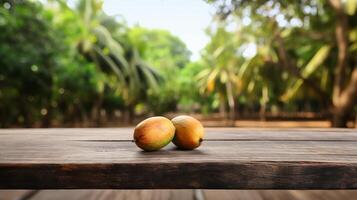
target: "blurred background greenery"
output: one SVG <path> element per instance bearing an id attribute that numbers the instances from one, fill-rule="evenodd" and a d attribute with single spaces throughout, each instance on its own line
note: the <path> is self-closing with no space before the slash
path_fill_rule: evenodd
<path id="1" fill-rule="evenodd" d="M 323 119 L 330 120 L 333 127 L 346 127 L 348 120 L 355 124 L 357 107 L 357 0 L 304 0 L 292 1 L 272 0 L 268 1 L 224 0 L 205 0 L 217 13 L 213 16 L 212 23 L 206 30 L 209 41 L 201 52 L 199 59 L 192 61 L 190 52 L 184 42 L 173 33 L 163 30 L 151 29 L 140 26 L 127 26 L 126 20 L 107 15 L 102 8 L 103 2 L 99 0 L 75 0 L 75 6 L 71 6 L 64 0 L 33 1 L 15 0 L 0 0 L 0 127 L 106 126 L 108 121 L 117 126 L 133 124 L 137 118 L 153 115 L 168 115 L 172 113 L 197 113 L 208 118 L 215 116 L 220 120 L 253 119 L 262 120 L 299 118 L 304 119 Z M 246 48 L 255 50 L 247 53 Z"/>

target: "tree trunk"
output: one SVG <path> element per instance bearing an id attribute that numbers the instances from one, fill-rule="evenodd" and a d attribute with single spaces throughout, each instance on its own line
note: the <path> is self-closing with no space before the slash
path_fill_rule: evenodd
<path id="1" fill-rule="evenodd" d="M 260 121 L 266 121 L 266 104 L 261 104 L 260 106 L 259 115 Z"/>
<path id="2" fill-rule="evenodd" d="M 21 96 L 20 99 L 20 104 L 19 106 L 21 115 L 23 116 L 23 122 L 22 126 L 26 128 L 31 128 L 32 126 L 32 122 L 31 118 L 32 118 L 31 112 L 28 111 L 27 106 L 26 100 L 24 96 Z"/>
<path id="3" fill-rule="evenodd" d="M 235 99 L 234 99 L 232 83 L 229 81 L 228 80 L 226 87 L 227 92 L 227 96 L 229 108 L 229 116 L 230 126 L 234 126 L 235 114 Z"/>
<path id="4" fill-rule="evenodd" d="M 40 125 L 44 128 L 49 128 L 51 125 L 53 114 L 53 109 L 51 104 L 53 96 L 52 98 L 52 81 L 51 79 L 50 88 L 51 86 L 51 91 L 49 91 L 49 96 L 48 94 L 46 105 L 47 103 L 45 110 L 46 108 L 47 112 L 43 117 L 42 121 L 42 125 Z"/>
<path id="5" fill-rule="evenodd" d="M 47 108 L 47 112 L 46 114 L 43 118 L 42 122 L 42 126 L 43 128 L 47 128 L 51 127 L 52 113 L 52 106 L 50 105 L 49 104 Z"/>
<path id="6" fill-rule="evenodd" d="M 355 67 L 352 73 L 349 83 L 339 96 L 339 98 L 334 101 L 333 115 L 332 122 L 333 127 L 346 127 L 347 125 L 348 117 L 352 114 L 351 111 L 353 112 L 353 108 L 356 104 L 357 100 L 357 67 Z"/>
<path id="7" fill-rule="evenodd" d="M 124 112 L 124 121 L 126 125 L 131 125 L 133 123 L 135 114 L 134 110 L 134 106 L 132 105 L 128 105 L 125 111 Z"/>
<path id="8" fill-rule="evenodd" d="M 269 100 L 269 98 L 268 87 L 263 87 L 262 92 L 262 96 L 260 102 L 260 109 L 259 113 L 260 119 L 261 121 L 265 121 L 266 119 L 266 107 L 268 106 L 266 106 Z"/>
<path id="9" fill-rule="evenodd" d="M 333 127 L 346 127 L 349 115 L 353 107 L 356 102 L 357 88 L 357 66 L 352 71 L 352 75 L 348 84 L 345 88 L 347 76 L 346 71 L 347 67 L 348 55 L 348 18 L 344 12 L 343 7 L 341 0 L 330 0 L 331 5 L 335 11 L 337 16 L 336 21 L 335 33 L 338 50 L 338 56 L 337 63 L 334 74 L 333 97 L 333 112 L 332 123 Z"/>
<path id="10" fill-rule="evenodd" d="M 231 105 L 229 110 L 229 114 L 228 118 L 229 116 L 230 126 L 234 126 L 235 118 L 235 112 L 236 114 L 235 110 L 235 106 L 232 107 Z"/>
<path id="11" fill-rule="evenodd" d="M 347 127 L 347 124 L 349 116 L 348 113 L 344 112 L 344 111 L 337 108 L 336 108 L 334 112 L 333 111 L 332 124 L 331 122 L 332 127 L 338 127 L 342 128 Z"/>
<path id="12" fill-rule="evenodd" d="M 219 94 L 219 112 L 221 116 L 221 117 L 226 119 L 227 118 L 226 107 L 226 102 L 224 96 L 225 95 Z"/>
<path id="13" fill-rule="evenodd" d="M 97 99 L 96 100 L 93 107 L 92 112 L 92 120 L 94 124 L 98 127 L 100 126 L 101 120 L 101 111 L 103 100 L 104 92 L 100 92 Z"/>

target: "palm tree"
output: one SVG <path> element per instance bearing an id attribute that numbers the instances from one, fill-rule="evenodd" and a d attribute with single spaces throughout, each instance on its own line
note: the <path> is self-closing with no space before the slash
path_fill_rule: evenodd
<path id="1" fill-rule="evenodd" d="M 198 82 L 202 93 L 212 93 L 214 92 L 218 94 L 220 105 L 220 111 L 225 117 L 226 106 L 228 103 L 229 111 L 229 115 L 228 115 L 231 120 L 234 120 L 235 116 L 236 102 L 236 97 L 239 93 L 239 80 L 237 74 L 238 70 L 237 65 L 237 59 L 235 55 L 235 46 L 234 37 L 221 26 L 217 31 L 213 34 L 211 43 L 206 47 L 206 52 L 205 56 L 207 68 L 201 72 L 197 76 Z"/>
<path id="2" fill-rule="evenodd" d="M 102 10 L 102 1 L 98 0 L 80 0 L 75 10 L 71 10 L 77 16 L 80 33 L 77 43 L 77 50 L 89 60 L 95 63 L 100 70 L 106 73 L 115 74 L 118 80 L 117 85 L 118 91 L 125 101 L 129 115 L 129 120 L 132 119 L 134 107 L 145 95 L 148 90 L 156 90 L 158 82 L 160 81 L 160 75 L 152 68 L 146 64 L 140 56 L 134 42 L 128 37 L 121 33 L 122 25 L 117 22 L 114 18 L 106 15 Z M 99 116 L 105 88 L 101 87 L 102 88 L 98 93 L 94 108 L 93 118 L 99 121 Z M 71 9 L 65 3 L 61 3 L 67 9 Z"/>

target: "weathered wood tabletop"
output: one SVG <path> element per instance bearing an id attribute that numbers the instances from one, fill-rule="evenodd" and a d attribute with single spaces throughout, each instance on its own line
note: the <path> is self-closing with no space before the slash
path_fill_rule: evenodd
<path id="1" fill-rule="evenodd" d="M 133 128 L 107 128 L 103 129 L 6 129 L 0 130 L 0 189 L 34 189 L 81 188 L 85 189 L 98 188 L 146 189 L 159 188 L 163 189 L 172 188 L 258 189 L 357 189 L 357 129 L 251 129 L 229 128 L 207 128 L 205 140 L 202 146 L 193 151 L 182 151 L 175 149 L 172 144 L 159 151 L 153 152 L 143 152 L 131 143 Z"/>

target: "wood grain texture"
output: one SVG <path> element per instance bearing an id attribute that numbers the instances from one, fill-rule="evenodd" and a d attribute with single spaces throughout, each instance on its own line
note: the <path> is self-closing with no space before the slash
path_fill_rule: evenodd
<path id="1" fill-rule="evenodd" d="M 35 196 L 39 191 L 40 190 L 0 190 L 0 200 L 28 200 Z"/>
<path id="2" fill-rule="evenodd" d="M 230 189 L 357 189 L 357 131 L 353 129 L 259 129 L 213 128 L 207 129 L 206 140 L 199 149 L 192 151 L 179 151 L 171 145 L 157 152 L 143 152 L 132 143 L 132 128 L 121 128 L 107 129 L 12 129 L 0 130 L 0 188 L 7 189 L 59 189 L 73 188 L 107 189 L 111 188 L 132 189 L 183 189 L 187 188 Z"/>
<path id="3" fill-rule="evenodd" d="M 116 199 L 121 200 L 194 200 L 193 190 L 45 190 L 40 192 L 28 200 L 72 200 L 112 200 Z"/>
<path id="4" fill-rule="evenodd" d="M 306 191 L 288 190 L 41 190 L 31 197 L 24 199 L 24 193 L 30 193 L 33 191 L 4 190 L 6 191 L 0 190 L 0 200 L 70 200 L 112 200 L 116 199 L 125 200 L 218 200 L 295 200 L 355 200 L 357 195 L 357 190 L 310 190 Z M 195 196 L 195 191 L 200 191 L 203 195 L 199 197 Z"/>
<path id="5" fill-rule="evenodd" d="M 314 190 L 304 191 L 298 190 L 300 191 L 294 190 L 233 190 L 229 191 L 223 190 L 204 190 L 204 199 L 207 200 L 218 200 L 216 199 L 223 200 L 356 200 L 357 191 L 347 190 Z"/>

